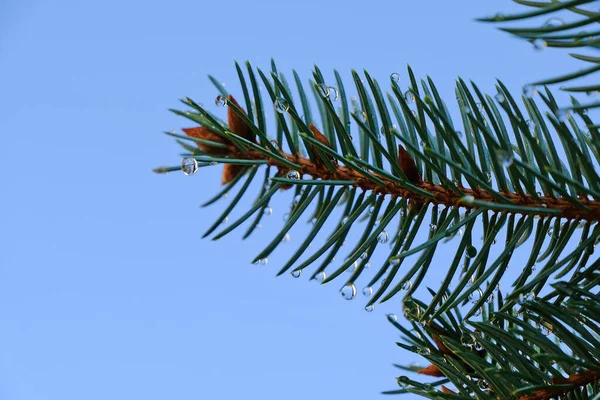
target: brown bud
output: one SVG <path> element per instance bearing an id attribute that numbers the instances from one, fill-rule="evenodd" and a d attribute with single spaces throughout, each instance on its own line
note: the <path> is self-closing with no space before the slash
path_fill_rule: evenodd
<path id="1" fill-rule="evenodd" d="M 240 174 L 244 171 L 246 167 L 242 165 L 230 164 L 225 164 L 224 167 L 222 175 L 222 184 L 224 185 L 231 182 L 232 181 Z"/>
<path id="2" fill-rule="evenodd" d="M 421 374 L 428 375 L 428 376 L 441 377 L 445 376 L 439 369 L 438 367 L 433 364 L 425 368 L 423 368 L 418 371 L 417 372 Z"/>
<path id="3" fill-rule="evenodd" d="M 191 128 L 182 128 L 182 131 L 188 136 L 210 141 L 230 145 L 228 144 L 232 144 L 227 140 L 218 135 L 206 127 L 202 126 Z M 228 149 L 219 147 L 212 147 L 212 146 L 197 142 L 198 147 L 204 151 L 208 153 L 215 154 L 219 155 L 228 153 Z"/>
<path id="4" fill-rule="evenodd" d="M 398 147 L 398 162 L 401 169 L 404 173 L 410 182 L 414 184 L 419 184 L 423 182 L 416 165 L 415 162 L 408 152 L 399 144 Z"/>
<path id="5" fill-rule="evenodd" d="M 455 394 L 457 393 L 447 388 L 447 387 L 443 385 L 441 386 L 441 390 L 443 393 L 450 394 Z"/>
<path id="6" fill-rule="evenodd" d="M 439 337 L 434 334 L 432 334 L 432 338 L 438 348 L 440 352 L 446 355 L 450 355 L 453 354 L 451 350 L 443 343 Z"/>
<path id="7" fill-rule="evenodd" d="M 230 107 L 228 109 L 228 123 L 230 131 L 241 137 L 250 141 L 255 142 L 255 136 L 252 132 L 250 128 L 240 116 Z M 248 114 L 246 112 L 230 94 L 228 97 L 228 101 L 232 103 L 238 107 L 244 114 Z"/>
<path id="8" fill-rule="evenodd" d="M 328 147 L 332 147 L 331 146 L 328 140 L 325 135 L 324 135 L 311 123 L 309 126 L 310 131 L 313 133 L 315 139 L 322 144 Z M 321 166 L 323 162 L 320 158 L 317 151 L 317 147 L 313 145 L 312 144 L 311 148 L 313 152 L 316 155 L 317 159 L 316 163 Z M 334 165 L 338 163 L 334 160 L 334 158 L 329 155 L 326 155 L 332 162 Z"/>

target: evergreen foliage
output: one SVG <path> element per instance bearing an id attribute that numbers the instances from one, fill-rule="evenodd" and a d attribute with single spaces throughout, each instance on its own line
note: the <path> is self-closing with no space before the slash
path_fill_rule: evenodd
<path id="1" fill-rule="evenodd" d="M 388 91 L 366 72 L 351 71 L 357 96 L 351 98 L 336 70 L 335 83 L 326 81 L 317 66 L 307 86 L 294 70 L 291 82 L 272 63 L 270 72 L 236 63 L 244 107 L 213 77 L 209 77 L 220 93 L 215 102 L 227 108 L 228 122 L 223 121 L 189 98 L 182 99 L 186 111 L 171 110 L 199 126 L 184 129 L 185 135 L 169 132 L 184 149 L 182 166 L 155 168 L 160 174 L 181 169 L 191 175 L 199 168 L 223 163 L 223 190 L 203 205 L 208 206 L 237 187 L 237 194 L 203 235 L 217 240 L 245 225 L 244 239 L 253 233 L 269 209 L 269 200 L 282 190 L 294 190 L 295 196 L 287 221 L 252 261 L 263 264 L 299 221 L 311 221 L 309 234 L 278 271 L 297 277 L 306 272 L 321 283 L 339 282 L 344 298 L 356 297 L 358 277 L 368 277 L 366 311 L 393 298 L 401 299 L 404 319 L 389 314 L 388 320 L 402 335 L 398 346 L 422 356 L 430 366 L 397 366 L 411 374 L 397 378 L 400 388 L 385 393 L 396 394 L 411 392 L 431 398 L 549 399 L 553 398 L 600 399 L 600 262 L 594 250 L 600 239 L 600 132 L 587 111 L 600 105 L 597 101 L 583 105 L 572 97 L 570 106 L 559 106 L 547 85 L 569 81 L 600 70 L 600 59 L 578 53 L 569 55 L 594 65 L 584 70 L 531 83 L 517 97 L 499 80 L 494 95 L 483 94 L 474 82 L 456 81 L 456 102 L 445 103 L 431 78 L 418 80 L 408 66 L 408 88 L 401 89 L 398 73 L 391 74 Z M 501 29 L 530 41 L 536 46 L 598 48 L 600 31 L 574 31 L 600 22 L 600 11 L 585 8 L 592 0 L 537 2 L 513 0 L 530 8 L 520 15 L 498 15 L 480 20 L 503 23 Z M 221 225 L 235 207 L 242 207 L 253 181 L 261 183 L 258 195 L 240 219 Z M 446 275 L 437 287 L 423 287 L 425 275 L 442 262 Z M 508 27 L 504 24 L 540 16 L 551 18 L 541 27 Z M 265 109 L 275 109 L 276 134 L 273 140 L 268 136 Z M 508 289 L 498 287 L 508 268 L 521 272 Z M 598 92 L 599 84 L 561 88 L 571 92 Z M 453 257 L 436 258 L 436 250 L 445 243 L 453 248 Z M 352 229 L 362 234 L 354 246 L 341 247 Z M 460 125 L 451 120 L 450 106 L 460 110 Z M 566 12 L 577 18 L 568 24 L 556 16 Z M 326 240 L 308 247 L 316 236 L 328 231 Z M 384 255 L 383 263 L 367 268 L 377 255 Z M 264 85 L 268 96 L 264 99 L 258 85 Z M 420 379 L 424 375 L 439 378 L 434 381 Z M 311 97 L 318 111 L 311 109 Z"/>

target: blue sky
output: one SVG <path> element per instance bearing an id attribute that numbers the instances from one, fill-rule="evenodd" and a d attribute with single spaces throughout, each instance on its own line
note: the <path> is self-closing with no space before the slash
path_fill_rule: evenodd
<path id="1" fill-rule="evenodd" d="M 520 9 L 509 1 L 375 1 L 244 2 L 233 0 L 224 3 L 178 0 L 167 2 L 5 1 L 0 6 L 0 129 L 0 172 L 3 181 L 0 266 L 0 399 L 15 400 L 226 399 L 230 398 L 295 399 L 353 399 L 382 398 L 380 391 L 396 388 L 394 377 L 402 374 L 391 365 L 420 360 L 395 346 L 398 335 L 385 318 L 387 312 L 401 313 L 399 300 L 393 300 L 370 313 L 363 312 L 364 296 L 348 303 L 339 296 L 339 282 L 320 287 L 306 278 L 273 277 L 294 247 L 295 235 L 265 267 L 249 263 L 280 225 L 291 196 L 285 193 L 273 207 L 275 211 L 256 235 L 243 243 L 238 232 L 216 242 L 199 238 L 227 201 L 220 201 L 212 208 L 197 207 L 219 189 L 219 167 L 205 168 L 190 178 L 176 172 L 163 177 L 150 172 L 153 167 L 180 163 L 178 144 L 160 132 L 191 125 L 168 112 L 184 95 L 211 106 L 217 93 L 206 77 L 214 74 L 234 93 L 239 93 L 233 61 L 248 61 L 266 70 L 272 57 L 281 71 L 290 74 L 293 67 L 306 81 L 315 63 L 330 77 L 336 67 L 349 82 L 349 69 L 365 70 L 384 83 L 393 71 L 405 76 L 408 63 L 419 77 L 432 76 L 444 98 L 454 100 L 453 86 L 457 75 L 473 81 L 490 94 L 498 77 L 517 93 L 526 82 L 548 76 L 548 69 L 567 72 L 582 66 L 559 50 L 540 51 L 487 25 L 472 21 L 474 17 Z"/>

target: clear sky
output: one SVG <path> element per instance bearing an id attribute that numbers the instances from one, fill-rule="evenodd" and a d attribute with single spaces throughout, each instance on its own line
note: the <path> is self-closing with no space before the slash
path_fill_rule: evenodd
<path id="1" fill-rule="evenodd" d="M 233 62 L 247 60 L 266 70 L 272 57 L 281 71 L 291 74 L 292 67 L 307 81 L 315 63 L 330 77 L 336 67 L 350 86 L 349 69 L 366 70 L 386 86 L 392 71 L 405 76 L 408 63 L 419 77 L 432 76 L 445 99 L 454 100 L 453 86 L 457 75 L 474 81 L 491 94 L 497 77 L 517 94 L 526 82 L 548 76 L 547 69 L 566 72 L 583 66 L 557 50 L 536 51 L 530 46 L 472 18 L 519 9 L 508 0 L 416 1 L 229 1 L 35 1 L 5 0 L 0 3 L 0 171 L 2 184 L 0 234 L 0 400 L 260 399 L 382 399 L 381 391 L 396 388 L 394 378 L 402 373 L 391 365 L 421 360 L 397 348 L 398 333 L 385 319 L 386 312 L 402 313 L 397 298 L 369 313 L 364 312 L 365 297 L 346 302 L 338 293 L 341 281 L 320 287 L 306 278 L 273 277 L 299 241 L 296 235 L 264 267 L 249 264 L 279 226 L 291 196 L 284 194 L 273 206 L 275 211 L 255 236 L 242 243 L 239 231 L 217 242 L 199 239 L 227 202 L 222 200 L 212 208 L 197 207 L 219 189 L 220 167 L 203 169 L 191 178 L 175 172 L 163 177 L 150 172 L 155 166 L 179 164 L 179 146 L 161 132 L 191 125 L 166 110 L 183 106 L 177 100 L 187 95 L 225 116 L 212 104 L 217 93 L 206 77 L 212 73 L 241 98 Z"/>

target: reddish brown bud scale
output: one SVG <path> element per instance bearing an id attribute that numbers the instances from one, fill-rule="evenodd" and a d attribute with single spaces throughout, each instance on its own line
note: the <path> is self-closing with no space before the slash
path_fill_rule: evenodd
<path id="1" fill-rule="evenodd" d="M 309 128 L 313 135 L 316 140 L 327 147 L 331 147 L 330 143 L 326 137 L 311 123 L 309 126 Z M 323 165 L 323 160 L 318 156 L 317 147 L 311 144 L 311 148 L 313 152 L 317 156 L 316 163 L 318 165 Z M 337 162 L 331 156 L 327 155 L 330 161 L 331 160 L 334 165 L 337 165 Z"/>
<path id="2" fill-rule="evenodd" d="M 398 162 L 401 169 L 404 173 L 410 182 L 414 184 L 421 184 L 423 181 L 421 177 L 415 162 L 408 152 L 399 144 L 398 147 Z"/>
<path id="3" fill-rule="evenodd" d="M 244 121 L 233 109 L 234 108 L 228 107 L 228 124 L 230 131 L 241 137 L 250 141 L 255 142 L 255 136 L 252 132 L 250 128 Z M 228 95 L 228 101 L 236 106 L 246 115 L 247 115 L 246 111 L 241 107 L 233 97 L 234 96 Z"/>
<path id="4" fill-rule="evenodd" d="M 182 131 L 188 136 L 196 138 L 224 144 L 228 145 L 232 143 L 218 135 L 206 127 L 200 126 L 201 127 L 187 128 L 182 128 Z M 220 155 L 225 154 L 229 151 L 226 148 L 216 147 L 197 142 L 198 147 L 205 152 Z"/>
<path id="5" fill-rule="evenodd" d="M 238 175 L 244 171 L 246 167 L 242 165 L 230 164 L 225 164 L 224 167 L 222 175 L 222 184 L 224 185 L 234 180 Z"/>
<path id="6" fill-rule="evenodd" d="M 455 394 L 457 393 L 447 388 L 447 387 L 443 385 L 441 386 L 441 390 L 443 393 L 450 394 Z"/>
<path id="7" fill-rule="evenodd" d="M 428 376 L 441 377 L 445 376 L 439 369 L 438 367 L 433 364 L 425 368 L 423 368 L 418 371 L 417 372 L 421 374 L 428 375 Z"/>

